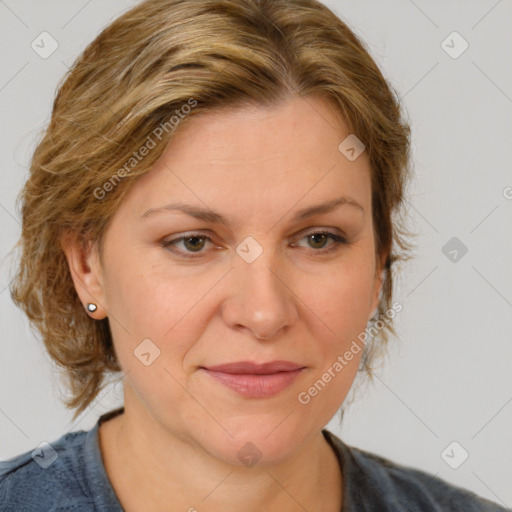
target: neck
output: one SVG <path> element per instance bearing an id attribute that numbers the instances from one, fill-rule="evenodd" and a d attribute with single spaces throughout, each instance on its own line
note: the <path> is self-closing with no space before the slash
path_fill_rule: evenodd
<path id="1" fill-rule="evenodd" d="M 286 512 L 299 510 L 337 512 L 341 511 L 341 473 L 336 456 L 321 432 L 309 437 L 286 461 L 273 465 L 248 467 L 231 465 L 211 455 L 200 446 L 184 436 L 169 432 L 155 421 L 143 421 L 140 414 L 134 413 L 128 408 L 125 413 L 103 423 L 100 428 L 100 444 L 107 473 L 120 502 L 126 512 L 138 510 L 199 511 L 204 510 L 228 512 L 242 510 L 249 512 L 272 511 Z"/>

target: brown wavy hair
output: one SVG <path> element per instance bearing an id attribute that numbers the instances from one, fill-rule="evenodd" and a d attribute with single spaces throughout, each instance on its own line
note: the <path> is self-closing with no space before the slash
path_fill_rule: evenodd
<path id="1" fill-rule="evenodd" d="M 50 120 L 33 154 L 28 179 L 18 199 L 22 218 L 19 267 L 11 286 L 11 296 L 41 335 L 48 352 L 68 379 L 66 406 L 75 410 L 75 418 L 91 403 L 104 386 L 107 373 L 120 371 L 107 319 L 94 321 L 86 312 L 76 292 L 60 241 L 66 232 L 78 234 L 82 242 L 101 241 L 105 229 L 130 186 L 154 166 L 175 131 L 171 116 L 179 117 L 178 130 L 196 116 L 221 108 L 238 108 L 248 105 L 275 107 L 291 96 L 321 95 L 329 99 L 335 111 L 342 115 L 350 130 L 364 143 L 371 164 L 372 202 L 376 256 L 386 255 L 381 297 L 375 319 L 391 308 L 396 263 L 409 259 L 410 244 L 403 220 L 404 188 L 410 173 L 410 127 L 403 118 L 399 95 L 385 79 L 363 43 L 330 9 L 315 0 L 147 0 L 135 6 L 108 25 L 83 51 L 59 85 Z M 387 344 L 389 334 L 397 334 L 389 321 L 374 340 L 366 344 L 360 370 L 371 376 L 376 352 Z M 149 135 L 155 145 L 142 159 L 133 157 L 147 143 Z M 183 105 L 196 105 L 187 111 Z"/>

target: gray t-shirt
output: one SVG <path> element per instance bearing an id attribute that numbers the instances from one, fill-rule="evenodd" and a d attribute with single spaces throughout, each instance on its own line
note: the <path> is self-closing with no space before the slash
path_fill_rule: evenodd
<path id="1" fill-rule="evenodd" d="M 92 430 L 67 433 L 54 442 L 0 463 L 0 512 L 93 512 L 123 512 L 122 508 L 112 487 L 103 464 L 100 448 L 98 432 L 99 425 L 110 418 L 123 412 L 122 407 L 101 416 Z M 343 512 L 413 512 L 426 511 L 495 512 L 509 510 L 482 498 L 467 490 L 452 485 L 425 472 L 397 464 L 379 456 L 347 445 L 327 430 L 323 430 L 323 435 L 335 452 L 342 469 L 343 477 Z"/>

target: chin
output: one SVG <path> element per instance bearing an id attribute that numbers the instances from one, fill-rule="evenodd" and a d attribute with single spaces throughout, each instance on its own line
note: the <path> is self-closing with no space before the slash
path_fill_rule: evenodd
<path id="1" fill-rule="evenodd" d="M 196 438 L 203 447 L 214 456 L 232 465 L 245 466 L 249 468 L 256 465 L 260 467 L 281 463 L 291 456 L 310 433 L 300 428 L 293 422 L 285 426 L 286 420 L 281 424 L 282 418 L 273 417 L 272 423 L 266 418 L 257 419 L 249 416 L 244 418 L 237 418 L 236 425 L 224 422 L 227 432 L 221 429 L 217 430 L 216 435 L 211 432 L 201 431 L 203 439 Z"/>

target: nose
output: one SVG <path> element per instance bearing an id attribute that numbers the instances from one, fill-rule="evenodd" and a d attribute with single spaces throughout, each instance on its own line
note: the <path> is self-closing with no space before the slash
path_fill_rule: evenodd
<path id="1" fill-rule="evenodd" d="M 253 336 L 260 340 L 271 340 L 275 339 L 294 323 L 298 316 L 296 306 L 297 297 L 293 293 L 291 283 L 286 283 L 289 273 L 283 272 L 282 266 L 278 266 L 269 251 L 265 251 L 254 262 L 248 263 L 241 259 L 235 262 L 234 268 L 230 273 L 230 280 L 229 295 L 223 303 L 223 318 L 227 325 L 239 331 L 247 331 Z"/>

